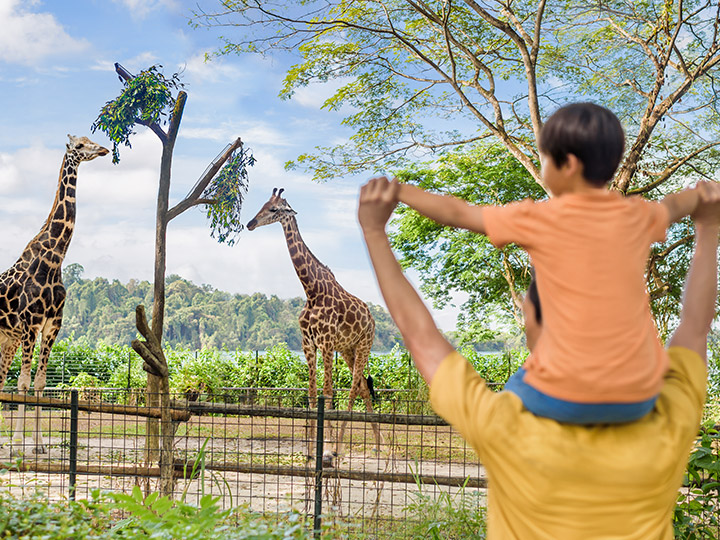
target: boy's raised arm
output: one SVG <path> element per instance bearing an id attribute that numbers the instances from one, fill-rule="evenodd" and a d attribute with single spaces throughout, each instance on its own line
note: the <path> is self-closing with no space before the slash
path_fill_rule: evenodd
<path id="1" fill-rule="evenodd" d="M 482 207 L 470 204 L 465 201 L 451 196 L 435 194 L 409 184 L 399 184 L 398 197 L 399 201 L 409 206 L 425 216 L 440 224 L 453 227 L 467 229 L 474 232 L 485 234 Z"/>
<path id="2" fill-rule="evenodd" d="M 398 201 L 399 184 L 395 182 L 390 183 L 385 176 L 373 179 L 361 188 L 358 216 L 370 257 L 379 286 L 391 316 L 402 334 L 404 342 L 424 379 L 430 384 L 438 367 L 446 356 L 452 352 L 453 348 L 440 332 L 435 324 L 429 311 L 413 287 L 404 275 L 391 249 L 385 230 L 386 224 Z"/>
<path id="3" fill-rule="evenodd" d="M 720 201 L 720 183 L 716 182 L 708 182 L 702 181 L 694 188 L 689 188 L 666 196 L 660 203 L 668 208 L 670 223 L 676 222 L 688 215 L 692 214 L 701 202 L 712 203 Z"/>

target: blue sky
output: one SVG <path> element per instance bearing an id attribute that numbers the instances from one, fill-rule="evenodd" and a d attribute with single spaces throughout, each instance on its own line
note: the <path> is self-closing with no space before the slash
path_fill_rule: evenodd
<path id="1" fill-rule="evenodd" d="M 213 158 L 238 135 L 258 158 L 250 173 L 250 188 L 242 214 L 246 223 L 267 199 L 273 187 L 285 187 L 287 200 L 297 212 L 300 231 L 312 251 L 332 269 L 343 287 L 367 301 L 382 304 L 354 215 L 359 185 L 368 177 L 339 179 L 319 185 L 302 171 L 284 171 L 283 163 L 319 145 L 332 145 L 351 135 L 341 124 L 342 113 L 321 110 L 322 103 L 333 91 L 331 84 L 300 89 L 290 101 L 277 98 L 286 69 L 297 59 L 290 57 L 231 56 L 204 62 L 205 54 L 220 47 L 219 31 L 191 28 L 187 22 L 195 1 L 167 0 L 0 0 L 0 228 L 5 232 L 0 247 L 0 270 L 10 267 L 49 214 L 68 133 L 87 136 L 110 149 L 109 140 L 100 132 L 91 135 L 90 127 L 104 103 L 116 97 L 123 88 L 112 68 L 117 61 L 133 73 L 154 64 L 163 64 L 166 75 L 182 70 L 188 98 L 175 152 L 171 204 L 184 197 Z M 86 279 L 101 276 L 126 282 L 131 278 L 151 280 L 154 254 L 154 227 L 160 144 L 155 135 L 140 126 L 130 149 L 121 147 L 121 163 L 114 167 L 109 156 L 81 165 L 78 182 L 78 213 L 75 234 L 64 263 L 83 264 Z M 210 237 L 208 223 L 199 207 L 170 222 L 167 272 L 229 292 L 275 294 L 285 299 L 304 294 L 291 264 L 279 224 L 244 233 L 234 246 L 220 245 Z M 445 330 L 454 327 L 455 309 L 436 312 L 437 321 Z M 212 0 L 201 0 L 200 5 L 213 6 Z"/>

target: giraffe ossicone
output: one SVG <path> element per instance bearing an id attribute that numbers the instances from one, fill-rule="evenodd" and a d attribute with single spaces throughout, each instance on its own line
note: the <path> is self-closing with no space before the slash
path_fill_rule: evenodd
<path id="1" fill-rule="evenodd" d="M 22 361 L 18 384 L 18 392 L 25 395 L 30 387 L 32 357 L 36 341 L 41 335 L 41 343 L 34 383 L 35 395 L 41 396 L 45 387 L 48 357 L 62 324 L 62 315 L 65 299 L 65 289 L 62 283 L 62 264 L 73 234 L 76 211 L 76 188 L 78 164 L 109 154 L 109 150 L 84 137 L 75 137 L 68 134 L 69 141 L 62 162 L 55 199 L 47 219 L 39 232 L 27 245 L 14 265 L 0 275 L 0 391 L 4 388 L 7 373 L 18 347 L 22 347 Z M 24 445 L 25 423 L 24 405 L 19 405 L 16 426 L 11 441 L 11 455 L 20 454 Z M 40 407 L 35 413 L 34 448 L 35 453 L 47 453 L 39 423 Z"/>
<path id="2" fill-rule="evenodd" d="M 374 338 L 375 323 L 369 308 L 366 303 L 348 292 L 339 284 L 331 270 L 311 252 L 301 237 L 295 217 L 296 213 L 282 196 L 284 188 L 274 188 L 271 197 L 247 225 L 248 230 L 278 222 L 282 225 L 291 259 L 306 294 L 306 303 L 301 312 L 299 319 L 302 338 L 302 348 L 308 365 L 310 406 L 315 408 L 317 401 L 316 364 L 317 350 L 321 351 L 324 370 L 323 393 L 331 406 L 333 393 L 332 378 L 334 352 L 338 351 L 347 364 L 352 375 L 352 382 L 349 397 L 350 410 L 357 396 L 362 397 L 368 412 L 372 412 L 371 388 L 364 375 Z M 343 421 L 338 437 L 334 455 L 340 454 L 345 427 Z M 375 436 L 376 450 L 380 451 L 381 437 L 377 423 L 373 423 L 372 428 Z M 324 463 L 332 465 L 332 454 L 327 454 Z M 308 442 L 310 455 L 313 447 L 312 433 Z"/>

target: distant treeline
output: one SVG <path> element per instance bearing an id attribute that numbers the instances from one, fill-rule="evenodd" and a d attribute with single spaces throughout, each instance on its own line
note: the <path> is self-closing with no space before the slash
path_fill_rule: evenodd
<path id="1" fill-rule="evenodd" d="M 167 276 L 164 344 L 169 346 L 180 345 L 198 349 L 227 347 L 232 350 L 264 350 L 284 341 L 290 350 L 301 350 L 301 336 L 297 319 L 306 299 L 298 297 L 286 300 L 258 293 L 250 295 L 226 293 L 207 285 L 198 286 L 176 275 Z M 103 278 L 82 279 L 82 266 L 73 263 L 62 272 L 67 294 L 60 339 L 72 335 L 76 338 L 85 337 L 91 342 L 102 341 L 109 344 L 129 344 L 137 335 L 135 324 L 135 307 L 139 304 L 145 305 L 147 312 L 151 312 L 153 295 L 152 284 L 147 281 L 130 280 L 126 285 L 117 280 L 109 281 Z M 389 351 L 401 338 L 388 313 L 380 306 L 369 304 L 377 326 L 373 351 Z"/>

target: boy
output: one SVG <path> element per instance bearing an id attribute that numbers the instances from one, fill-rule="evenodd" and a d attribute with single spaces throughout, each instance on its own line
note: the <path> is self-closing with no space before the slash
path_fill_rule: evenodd
<path id="1" fill-rule="evenodd" d="M 668 225 L 691 213 L 701 200 L 712 198 L 718 186 L 707 184 L 666 197 L 660 204 L 610 191 L 606 188 L 621 161 L 624 149 L 624 134 L 618 118 L 607 109 L 587 102 L 563 107 L 553 114 L 542 129 L 539 142 L 543 183 L 554 197 L 543 202 L 524 201 L 503 207 L 473 206 L 455 198 L 433 194 L 407 184 L 399 185 L 398 200 L 440 223 L 485 234 L 497 248 L 513 242 L 527 250 L 535 266 L 540 300 L 544 306 L 543 329 L 528 360 L 505 388 L 517 394 L 530 412 L 563 422 L 584 424 L 629 422 L 642 417 L 653 408 L 669 363 L 651 316 L 644 274 L 650 244 L 664 240 Z"/>

